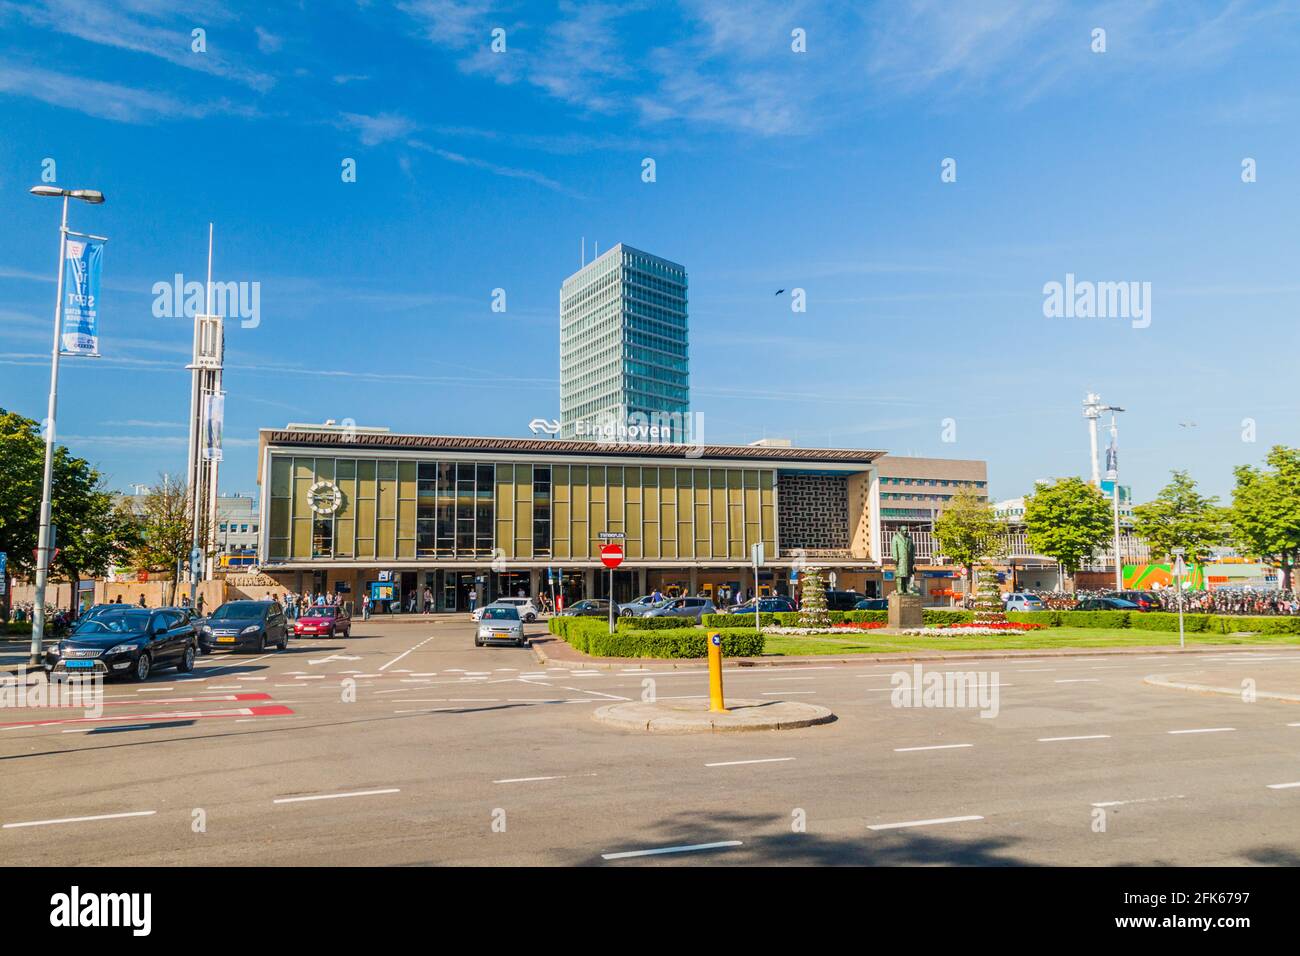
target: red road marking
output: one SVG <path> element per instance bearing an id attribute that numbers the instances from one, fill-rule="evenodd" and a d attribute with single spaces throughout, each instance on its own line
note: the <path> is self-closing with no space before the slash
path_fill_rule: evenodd
<path id="1" fill-rule="evenodd" d="M 283 705 L 268 705 L 213 711 L 208 711 L 145 713 L 87 718 L 64 718 L 41 721 L 20 721 L 0 723 L 0 727 L 9 726 L 31 726 L 36 727 L 67 724 L 77 724 L 91 722 L 126 721 L 183 720 L 228 717 L 286 716 L 294 714 L 293 710 Z"/>

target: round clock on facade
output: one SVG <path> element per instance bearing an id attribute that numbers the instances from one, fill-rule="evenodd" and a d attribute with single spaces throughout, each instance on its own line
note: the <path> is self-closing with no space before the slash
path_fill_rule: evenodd
<path id="1" fill-rule="evenodd" d="M 308 493 L 308 503 L 313 512 L 320 515 L 331 515 L 336 512 L 342 503 L 342 492 L 330 481 L 318 481 L 310 487 Z"/>

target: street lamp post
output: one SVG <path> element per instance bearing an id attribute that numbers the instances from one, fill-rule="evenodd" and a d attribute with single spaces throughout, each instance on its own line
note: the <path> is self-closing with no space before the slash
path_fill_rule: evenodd
<path id="1" fill-rule="evenodd" d="M 1113 538 L 1115 581 L 1115 591 L 1123 591 L 1122 559 L 1120 549 L 1119 494 L 1117 440 L 1117 426 L 1116 413 L 1125 411 L 1123 407 L 1107 406 L 1100 410 L 1111 412 L 1110 431 L 1110 445 L 1107 456 L 1108 460 L 1107 477 L 1112 483 L 1113 515 Z"/>
<path id="2" fill-rule="evenodd" d="M 49 572 L 50 556 L 52 480 L 57 404 L 57 392 L 61 346 L 61 327 L 64 281 L 64 260 L 66 253 L 68 229 L 68 199 L 75 198 L 93 204 L 104 203 L 104 195 L 96 190 L 68 190 L 53 186 L 35 186 L 29 191 L 34 195 L 48 197 L 61 197 L 63 201 L 60 234 L 52 356 L 51 379 L 45 428 L 45 447 L 38 545 L 36 557 L 36 572 L 32 635 L 29 660 L 29 667 L 40 667 L 45 626 L 46 594 Z"/>

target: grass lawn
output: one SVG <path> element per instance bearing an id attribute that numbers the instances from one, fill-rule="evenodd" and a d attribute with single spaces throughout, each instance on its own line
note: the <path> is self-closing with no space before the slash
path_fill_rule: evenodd
<path id="1" fill-rule="evenodd" d="M 1178 646 L 1178 631 L 1060 627 L 1049 628 L 1020 635 L 985 635 L 928 637 L 897 635 L 877 635 L 869 631 L 845 637 L 766 635 L 764 656 L 831 655 L 917 651 L 1032 649 L 1125 647 L 1130 646 Z M 1300 645 L 1300 636 L 1288 634 L 1236 636 L 1200 633 L 1187 633 L 1186 645 Z"/>

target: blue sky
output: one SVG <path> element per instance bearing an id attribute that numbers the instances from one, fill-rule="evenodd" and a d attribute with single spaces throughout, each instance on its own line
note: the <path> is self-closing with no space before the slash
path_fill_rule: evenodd
<path id="1" fill-rule="evenodd" d="M 333 418 L 415 432 L 525 436 L 531 417 L 558 415 L 558 288 L 586 250 L 623 241 L 686 265 L 690 282 L 692 406 L 705 416 L 705 441 L 744 442 L 767 435 L 908 454 L 988 459 L 993 496 L 1021 495 L 1036 478 L 1087 472 L 1087 436 L 1079 405 L 1089 389 L 1122 406 L 1121 472 L 1140 500 L 1154 494 L 1172 467 L 1188 468 L 1208 491 L 1227 495 L 1233 464 L 1259 461 L 1272 443 L 1296 444 L 1296 256 L 1299 9 L 1295 3 L 1131 2 L 1085 5 L 1045 2 L 827 4 L 363 2 L 260 4 L 148 0 L 0 3 L 0 406 L 45 417 L 58 204 L 26 195 L 52 157 L 59 185 L 103 189 L 106 205 L 73 207 L 71 227 L 106 235 L 100 360 L 70 359 L 62 367 L 59 438 L 100 465 L 116 488 L 183 470 L 190 323 L 152 315 L 154 282 L 203 278 L 208 221 L 216 222 L 216 278 L 261 284 L 260 325 L 227 324 L 225 491 L 254 491 L 257 428 Z M 1119 319 L 1045 318 L 1043 286 L 1073 273 L 1081 280 L 1152 283 L 1150 327 Z M 806 289 L 807 312 L 795 314 L 777 289 Z M 940 182 L 943 159 L 956 159 L 957 181 Z M 490 311 L 496 287 L 507 290 L 507 312 Z M 490 51 L 493 29 L 505 29 L 506 53 Z M 655 159 L 657 182 L 641 181 L 643 158 Z M 791 51 L 793 29 L 806 30 L 806 53 Z M 1242 183 L 1244 158 L 1256 161 L 1257 182 Z M 1106 30 L 1106 52 L 1091 51 L 1093 29 Z M 357 182 L 342 182 L 341 163 L 356 160 Z M 192 52 L 192 30 L 205 30 L 206 52 Z M 956 420 L 956 442 L 943 442 L 943 420 Z M 1255 421 L 1256 443 L 1241 440 L 1246 418 Z"/>

